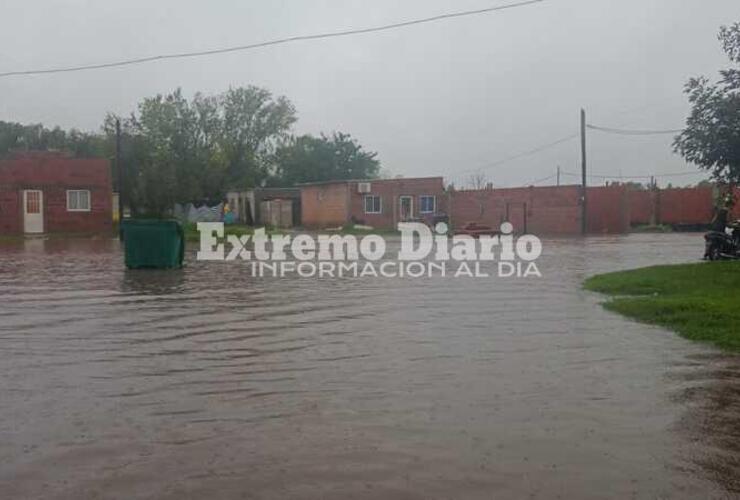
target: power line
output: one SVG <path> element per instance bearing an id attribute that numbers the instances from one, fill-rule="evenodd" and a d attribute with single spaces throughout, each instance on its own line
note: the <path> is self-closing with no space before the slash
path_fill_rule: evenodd
<path id="1" fill-rule="evenodd" d="M 602 127 L 589 124 L 588 123 L 587 128 L 603 132 L 621 135 L 629 135 L 634 136 L 651 135 L 674 134 L 680 133 L 684 131 L 684 129 L 655 130 L 633 130 Z"/>
<path id="2" fill-rule="evenodd" d="M 456 175 L 480 171 L 498 166 L 520 158 L 526 157 L 545 150 L 578 137 L 579 134 L 576 133 L 546 144 L 541 145 L 534 148 L 512 156 L 476 168 L 463 171 Z M 587 124 L 587 128 L 604 132 L 625 135 L 644 135 L 675 134 L 685 131 L 682 129 L 658 130 L 632 130 L 603 127 Z M 648 179 L 655 177 L 677 177 L 701 174 L 698 172 L 681 172 L 659 175 L 634 176 L 608 175 L 589 174 L 588 177 L 592 178 L 609 179 Z M 524 185 L 531 185 L 546 181 L 557 176 L 553 175 Z M 562 175 L 581 177 L 581 174 L 560 171 Z"/>
<path id="3" fill-rule="evenodd" d="M 296 42 L 341 37 L 385 31 L 461 17 L 471 16 L 520 7 L 541 2 L 545 0 L 527 0 L 516 3 L 482 9 L 456 12 L 419 19 L 374 27 L 309 35 L 295 36 L 245 45 L 198 51 L 151 56 L 105 63 L 46 69 L 37 69 L 17 71 L 11 71 L 0 73 L 0 78 L 15 76 L 73 72 L 133 65 L 157 61 L 172 59 L 200 57 L 219 54 L 242 51 Z"/>
<path id="4" fill-rule="evenodd" d="M 525 183 L 524 186 L 533 186 L 540 183 L 550 180 L 558 176 L 556 175 L 558 174 L 554 174 L 547 177 L 530 182 L 529 183 Z"/>
<path id="5" fill-rule="evenodd" d="M 535 154 L 578 137 L 579 134 L 575 133 L 564 137 L 555 141 L 538 146 L 534 148 L 512 156 L 476 168 L 463 171 L 458 173 L 457 175 L 473 172 L 480 171 L 502 165 L 511 161 Z M 631 130 L 602 127 L 587 124 L 587 128 L 601 131 L 626 135 L 642 135 L 673 134 L 683 132 L 683 129 L 665 130 Z M 631 178 L 642 178 L 649 179 L 652 177 L 678 177 L 688 175 L 696 175 L 700 173 L 684 172 L 679 173 L 667 174 L 648 176 L 621 176 L 617 175 L 613 176 L 588 174 L 592 178 L 612 179 Z M 525 185 L 530 185 L 549 180 L 556 176 L 554 175 Z M 568 172 L 561 172 L 561 174 L 580 177 L 582 175 Z"/>
<path id="6" fill-rule="evenodd" d="M 602 179 L 645 179 L 669 177 L 679 177 L 695 175 L 701 175 L 703 172 L 678 172 L 674 173 L 661 174 L 647 175 L 610 175 L 592 174 L 588 174 L 588 177 Z M 570 172 L 561 171 L 562 175 L 577 177 L 581 177 L 581 174 Z"/>
<path id="7" fill-rule="evenodd" d="M 492 163 L 486 164 L 474 169 L 471 169 L 464 171 L 457 173 L 462 174 L 479 171 L 495 167 L 511 161 L 531 155 L 550 148 L 576 138 L 579 134 L 571 134 L 571 135 L 564 137 L 552 142 L 538 146 L 534 148 L 517 154 L 497 161 Z"/>

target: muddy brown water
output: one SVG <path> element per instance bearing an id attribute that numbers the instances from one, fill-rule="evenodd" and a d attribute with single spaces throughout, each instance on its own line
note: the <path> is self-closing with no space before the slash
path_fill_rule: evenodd
<path id="1" fill-rule="evenodd" d="M 545 241 L 545 255 L 538 261 L 543 279 L 253 279 L 245 265 L 195 262 L 189 253 L 186 270 L 171 272 L 125 272 L 117 240 L 32 240 L 0 245 L 0 498 L 117 499 L 248 498 L 566 498 L 731 498 L 740 495 L 740 360 L 661 329 L 630 322 L 599 307 L 600 296 L 580 290 L 581 280 L 594 273 L 653 264 L 695 261 L 703 249 L 700 235 L 635 235 Z"/>

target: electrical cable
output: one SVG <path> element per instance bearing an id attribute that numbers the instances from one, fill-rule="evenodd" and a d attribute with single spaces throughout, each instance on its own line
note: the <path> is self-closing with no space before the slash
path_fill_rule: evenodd
<path id="1" fill-rule="evenodd" d="M 528 156 L 550 148 L 578 137 L 578 134 L 572 134 L 555 141 L 538 146 L 534 148 L 494 162 L 480 166 L 480 167 L 459 172 L 456 175 L 480 171 L 498 166 L 513 160 Z"/>
<path id="2" fill-rule="evenodd" d="M 602 127 L 589 124 L 587 128 L 607 133 L 622 135 L 638 136 L 649 135 L 675 134 L 683 132 L 684 129 L 653 130 L 632 130 Z"/>
<path id="3" fill-rule="evenodd" d="M 455 18 L 477 15 L 539 3 L 545 0 L 527 0 L 516 3 L 474 10 L 449 13 L 425 18 L 374 27 L 348 30 L 310 35 L 294 36 L 251 44 L 206 50 L 159 55 L 104 63 L 45 69 L 37 69 L 0 72 L 0 78 L 15 76 L 75 72 L 133 65 L 157 61 L 172 59 L 200 57 L 233 52 L 244 51 L 271 46 L 303 41 L 342 37 L 397 29 L 422 24 L 435 22 Z"/>

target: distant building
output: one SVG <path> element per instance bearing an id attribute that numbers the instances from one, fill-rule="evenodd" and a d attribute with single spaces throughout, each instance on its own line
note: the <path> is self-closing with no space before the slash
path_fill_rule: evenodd
<path id="1" fill-rule="evenodd" d="M 399 222 L 418 220 L 430 221 L 440 214 L 446 212 L 446 195 L 442 177 L 431 177 L 427 178 L 413 178 L 335 181 L 301 184 L 301 200 L 302 222 L 305 227 L 324 228 L 341 226 L 351 223 L 368 225 L 377 228 L 394 229 Z"/>
<path id="2" fill-rule="evenodd" d="M 5 159 L 0 159 L 0 234 L 25 234 L 60 232 L 103 232 L 112 230 L 112 193 L 109 162 L 105 159 L 95 158 L 74 158 L 61 152 L 25 152 L 14 154 Z"/>
<path id="3" fill-rule="evenodd" d="M 296 188 L 256 188 L 246 191 L 229 191 L 226 197 L 230 210 L 234 213 L 236 222 L 257 226 L 269 226 L 277 228 L 290 228 L 301 223 L 301 190 Z"/>

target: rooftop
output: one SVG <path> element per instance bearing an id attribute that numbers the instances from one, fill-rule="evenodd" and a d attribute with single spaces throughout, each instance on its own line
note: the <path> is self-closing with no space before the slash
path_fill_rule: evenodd
<path id="1" fill-rule="evenodd" d="M 302 183 L 297 184 L 297 186 L 309 186 L 322 185 L 341 184 L 358 183 L 369 182 L 373 183 L 384 182 L 399 182 L 408 181 L 431 180 L 443 180 L 443 176 L 435 176 L 431 177 L 407 177 L 387 179 L 360 179 L 338 180 L 320 181 L 316 182 Z"/>

